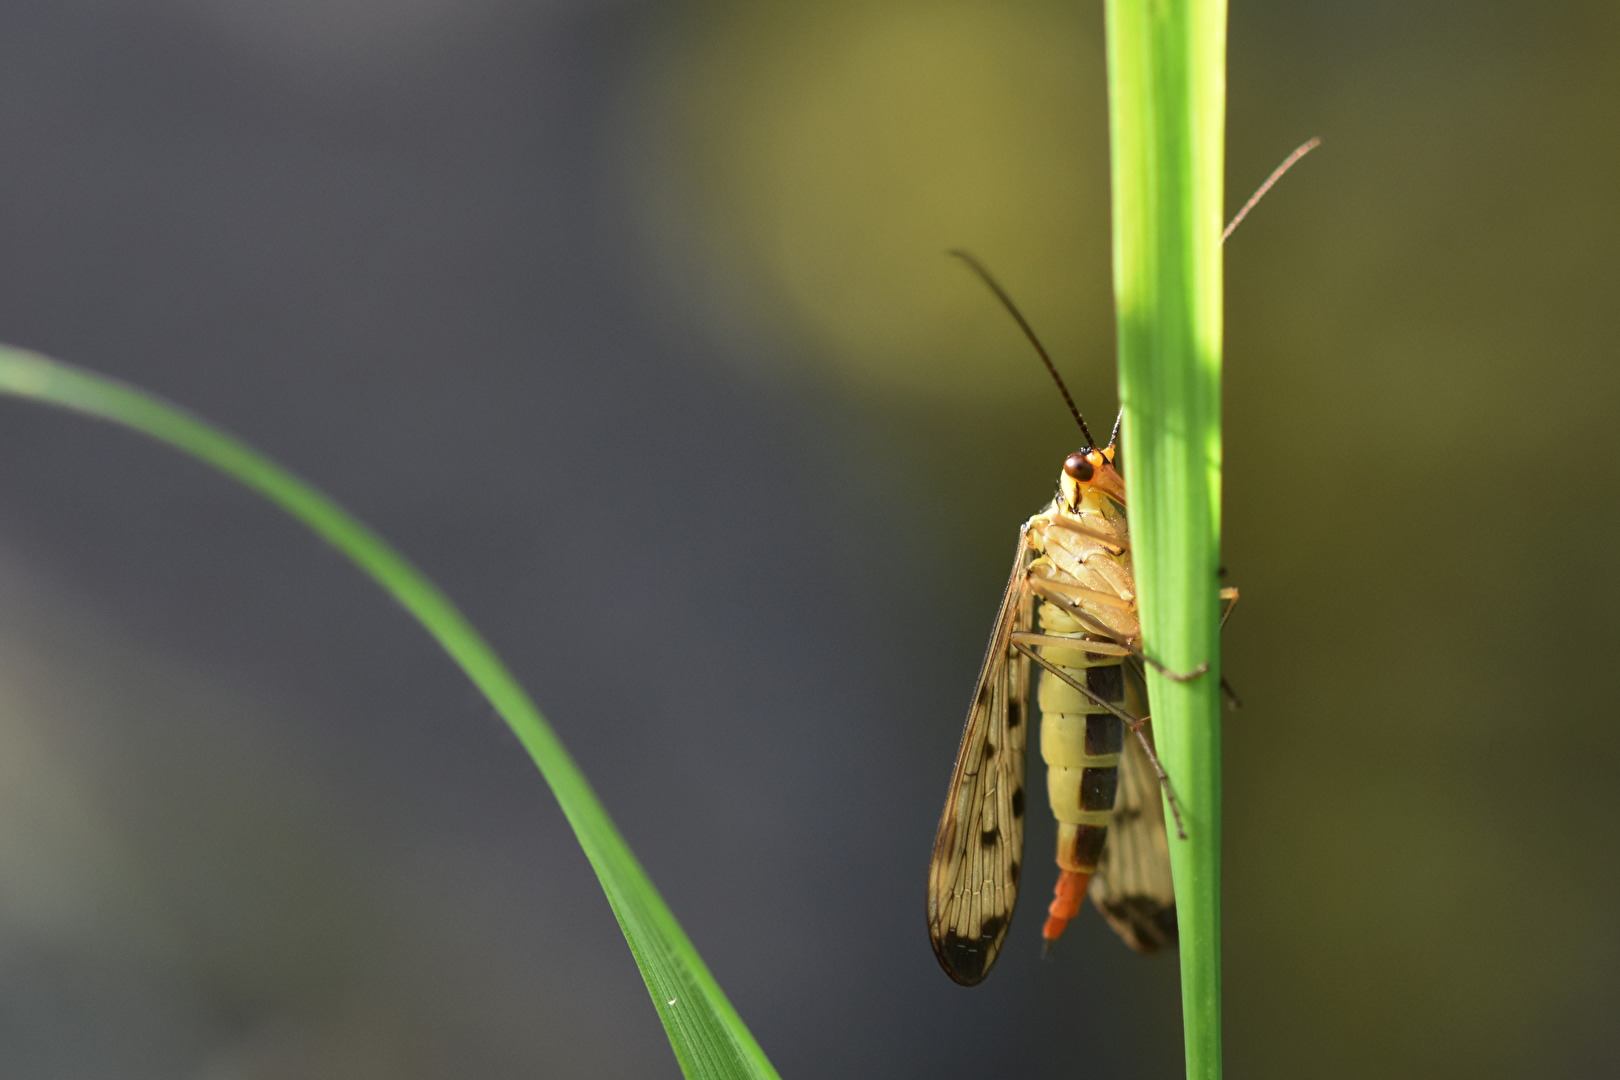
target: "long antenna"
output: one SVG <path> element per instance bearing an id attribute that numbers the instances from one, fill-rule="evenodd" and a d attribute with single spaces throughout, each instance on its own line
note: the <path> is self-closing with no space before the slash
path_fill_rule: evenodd
<path id="1" fill-rule="evenodd" d="M 960 259 L 970 267 L 993 292 L 1016 321 L 1037 352 L 1059 389 L 1066 404 L 1084 434 L 1088 446 L 1095 446 L 1095 441 L 1051 359 L 1030 326 L 1006 292 L 982 264 L 968 252 L 954 248 L 949 254 Z"/>
<path id="2" fill-rule="evenodd" d="M 1280 164 L 1248 200 L 1226 227 L 1221 238 L 1223 244 L 1250 211 L 1279 179 L 1296 163 L 1308 153 L 1320 145 L 1320 139 L 1314 137 L 1297 148 Z"/>

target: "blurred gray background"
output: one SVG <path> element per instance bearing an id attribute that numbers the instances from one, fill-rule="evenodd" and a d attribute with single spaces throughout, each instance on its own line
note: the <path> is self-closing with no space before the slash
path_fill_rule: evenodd
<path id="1" fill-rule="evenodd" d="M 0 16 L 0 336 L 167 394 L 263 448 L 376 525 L 451 593 L 531 688 L 766 1050 L 786 1076 L 1176 1076 L 1181 1060 L 1175 959 L 1138 960 L 1088 912 L 1050 963 L 1036 959 L 1052 827 L 1034 819 L 1023 909 L 995 976 L 968 992 L 937 971 L 923 928 L 924 870 L 964 710 L 1020 520 L 1042 505 L 1077 434 L 1016 330 L 945 249 L 968 246 L 999 272 L 1102 424 L 1114 410 L 1101 10 L 1042 2 L 586 3 L 503 0 L 155 0 L 61 4 L 12 0 Z M 1491 3 L 1237 4 L 1232 12 L 1229 197 L 1234 208 L 1293 145 L 1324 138 L 1228 247 L 1228 569 L 1246 598 L 1228 630 L 1227 670 L 1248 704 L 1227 726 L 1228 1064 L 1242 1077 L 1603 1077 L 1620 1069 L 1615 693 L 1617 480 L 1620 14 L 1598 1 L 1537 8 Z M 676 1076 L 674 1061 L 605 901 L 542 781 L 491 711 L 414 625 L 346 564 L 255 498 L 178 455 L 106 426 L 7 401 L 0 422 L 0 1076 L 36 1078 L 452 1078 Z"/>

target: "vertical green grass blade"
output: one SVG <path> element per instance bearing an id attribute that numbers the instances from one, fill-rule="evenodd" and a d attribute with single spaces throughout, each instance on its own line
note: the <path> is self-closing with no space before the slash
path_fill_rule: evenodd
<path id="1" fill-rule="evenodd" d="M 1188 1077 L 1213 1080 L 1221 1075 L 1220 922 L 1220 728 L 1218 587 L 1221 480 L 1220 387 L 1222 288 L 1220 253 L 1224 130 L 1226 5 L 1224 0 L 1106 0 L 1112 164 L 1114 255 L 1121 388 L 1134 560 L 1146 652 L 1172 669 L 1184 672 L 1208 661 L 1209 674 L 1182 684 L 1149 672 L 1153 722 L 1159 749 L 1181 804 L 1188 838 L 1170 842 L 1181 939 L 1182 988 Z"/>
<path id="2" fill-rule="evenodd" d="M 657 892 L 579 770 L 537 708 L 485 642 L 441 591 L 378 537 L 324 496 L 263 456 L 186 412 L 138 389 L 32 353 L 0 346 L 0 392 L 32 399 L 119 423 L 188 453 L 269 499 L 342 552 L 415 616 L 489 700 L 523 744 L 549 784 L 596 873 L 643 976 L 683 1072 L 688 1077 L 721 1080 L 772 1080 L 776 1073 Z"/>

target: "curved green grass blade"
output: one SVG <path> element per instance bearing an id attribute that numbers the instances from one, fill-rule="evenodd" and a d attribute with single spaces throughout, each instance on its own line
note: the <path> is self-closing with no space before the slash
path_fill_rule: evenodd
<path id="1" fill-rule="evenodd" d="M 416 617 L 489 700 L 523 744 L 549 784 L 596 873 L 643 976 L 685 1076 L 717 1080 L 775 1078 L 777 1074 L 701 960 L 553 730 L 488 645 L 441 591 L 377 536 L 326 497 L 254 451 L 190 414 L 132 386 L 26 351 L 0 346 L 0 391 L 119 423 L 177 448 L 227 474 L 281 507 L 348 557 Z"/>
<path id="2" fill-rule="evenodd" d="M 1221 464 L 1220 397 L 1222 286 L 1220 249 L 1224 156 L 1226 0 L 1106 0 L 1116 296 L 1125 454 L 1130 483 L 1133 556 L 1146 652 L 1175 670 L 1188 671 L 1207 661 L 1208 675 L 1180 683 L 1148 672 L 1155 739 L 1183 810 L 1188 839 L 1170 838 L 1179 927 L 1187 1076 L 1199 1080 L 1218 1080 L 1221 1074 L 1220 917 L 1221 808 L 1219 602 Z"/>

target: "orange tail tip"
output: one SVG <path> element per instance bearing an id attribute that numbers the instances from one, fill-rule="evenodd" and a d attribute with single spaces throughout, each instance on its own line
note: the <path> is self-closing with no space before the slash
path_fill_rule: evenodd
<path id="1" fill-rule="evenodd" d="M 1048 909 L 1049 916 L 1043 927 L 1043 949 L 1048 953 L 1063 932 L 1069 920 L 1078 914 L 1086 896 L 1090 873 L 1061 870 L 1055 889 L 1055 896 Z"/>

